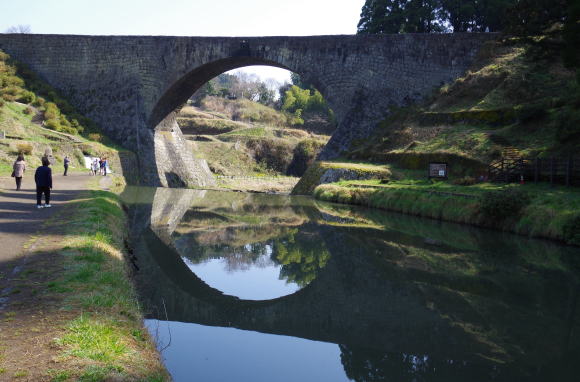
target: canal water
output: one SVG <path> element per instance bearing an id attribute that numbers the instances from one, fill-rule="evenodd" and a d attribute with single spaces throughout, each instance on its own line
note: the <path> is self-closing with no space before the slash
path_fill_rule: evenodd
<path id="1" fill-rule="evenodd" d="M 576 381 L 580 372 L 580 255 L 578 249 L 550 242 L 374 210 L 319 202 L 310 198 L 229 192 L 128 187 L 122 196 L 130 206 L 133 252 L 140 298 L 147 315 L 146 325 L 157 344 L 166 366 L 175 381 L 499 381 Z"/>

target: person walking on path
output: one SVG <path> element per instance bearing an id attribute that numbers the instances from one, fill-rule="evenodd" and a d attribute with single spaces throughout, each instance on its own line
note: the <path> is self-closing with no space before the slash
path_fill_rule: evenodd
<path id="1" fill-rule="evenodd" d="M 106 157 L 104 158 L 103 159 L 103 165 L 102 163 L 103 169 L 103 176 L 106 176 L 107 174 L 107 170 L 108 162 Z"/>
<path id="2" fill-rule="evenodd" d="M 16 184 L 16 190 L 20 190 L 21 188 L 22 178 L 26 168 L 26 164 L 25 162 L 22 154 L 19 154 L 16 160 L 13 165 L 13 177 L 15 178 Z"/>
<path id="3" fill-rule="evenodd" d="M 91 173 L 96 176 L 98 171 L 99 171 L 99 163 L 97 158 L 95 158 L 92 163 L 91 166 Z"/>
<path id="4" fill-rule="evenodd" d="M 37 208 L 43 208 L 41 203 L 42 195 L 43 193 L 45 197 L 45 203 L 44 207 L 49 208 L 51 207 L 50 200 L 50 191 L 52 188 L 52 172 L 49 166 L 50 163 L 48 158 L 46 156 L 42 158 L 42 166 L 38 167 L 35 173 L 35 177 L 37 200 Z"/>
<path id="5" fill-rule="evenodd" d="M 68 169 L 70 161 L 69 157 L 67 156 L 69 155 L 65 156 L 64 161 L 64 176 L 67 176 Z"/>

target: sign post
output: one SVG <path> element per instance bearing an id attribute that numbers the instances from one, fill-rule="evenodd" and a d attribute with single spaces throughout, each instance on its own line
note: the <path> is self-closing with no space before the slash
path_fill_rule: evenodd
<path id="1" fill-rule="evenodd" d="M 434 178 L 437 179 L 447 179 L 448 177 L 448 164 L 444 162 L 430 162 L 429 164 L 428 177 L 430 179 Z"/>

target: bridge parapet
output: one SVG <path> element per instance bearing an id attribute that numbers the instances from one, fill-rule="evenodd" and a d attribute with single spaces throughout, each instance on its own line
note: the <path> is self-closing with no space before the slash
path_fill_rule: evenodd
<path id="1" fill-rule="evenodd" d="M 458 77 L 469 67 L 483 43 L 497 38 L 497 34 L 460 34 L 348 35 L 295 37 L 186 37 L 134 36 L 95 36 L 0 34 L 0 48 L 27 65 L 66 96 L 78 110 L 91 118 L 110 136 L 138 154 L 141 162 L 142 183 L 150 185 L 176 186 L 212 184 L 213 178 L 203 163 L 196 161 L 175 122 L 173 113 L 205 82 L 225 71 L 249 65 L 269 65 L 290 69 L 315 85 L 328 101 L 337 118 L 338 128 L 321 155 L 323 159 L 335 158 L 355 140 L 368 138 L 393 106 L 400 106 L 420 99 L 431 92 L 433 88 Z"/>

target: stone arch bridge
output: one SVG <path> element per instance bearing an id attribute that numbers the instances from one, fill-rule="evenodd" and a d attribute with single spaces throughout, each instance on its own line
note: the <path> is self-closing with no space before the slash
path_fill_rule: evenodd
<path id="1" fill-rule="evenodd" d="M 379 121 L 387 115 L 390 107 L 402 105 L 420 99 L 435 87 L 460 76 L 472 62 L 483 43 L 495 39 L 498 35 L 488 34 L 417 34 L 364 36 L 346 35 L 302 37 L 181 37 L 0 34 L 0 49 L 27 65 L 71 101 L 78 110 L 95 121 L 105 133 L 138 154 L 140 166 L 140 180 L 141 184 L 166 186 L 207 185 L 213 181 L 205 162 L 195 159 L 175 120 L 175 113 L 196 90 L 210 79 L 228 70 L 250 65 L 268 65 L 287 69 L 297 73 L 317 87 L 335 113 L 339 127 L 320 156 L 327 159 L 337 156 L 355 140 L 368 137 Z"/>

